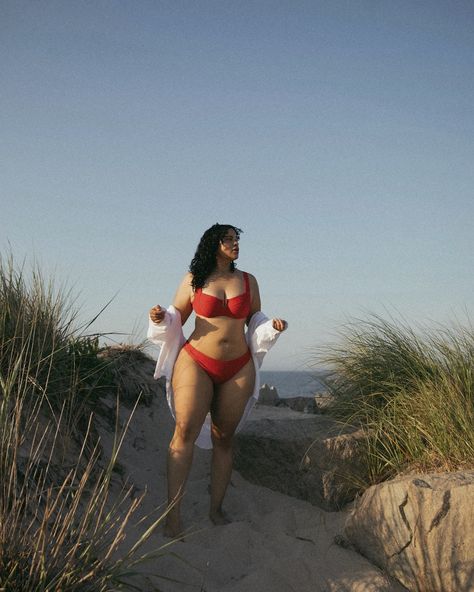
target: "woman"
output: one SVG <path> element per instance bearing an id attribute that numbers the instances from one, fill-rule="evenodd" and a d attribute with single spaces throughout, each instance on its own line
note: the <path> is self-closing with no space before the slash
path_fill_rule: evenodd
<path id="1" fill-rule="evenodd" d="M 214 524 L 224 524 L 229 521 L 223 511 L 222 504 L 232 471 L 232 439 L 256 384 L 256 359 L 249 349 L 245 326 L 260 309 L 260 299 L 258 285 L 254 276 L 236 269 L 235 262 L 239 255 L 239 242 L 241 230 L 231 225 L 215 224 L 203 234 L 188 272 L 184 277 L 175 296 L 172 310 L 178 311 L 182 326 L 194 310 L 196 317 L 194 330 L 174 360 L 171 381 L 173 396 L 173 407 L 176 423 L 168 454 L 168 498 L 170 506 L 164 533 L 174 538 L 182 532 L 180 513 L 180 499 L 191 467 L 194 445 L 209 412 L 211 420 L 211 436 L 212 442 L 210 518 Z M 168 312 L 158 305 L 149 310 L 152 325 L 160 325 Z M 271 322 L 274 331 L 279 333 L 286 328 L 286 321 L 274 318 Z M 147 335 L 153 340 L 154 326 Z"/>

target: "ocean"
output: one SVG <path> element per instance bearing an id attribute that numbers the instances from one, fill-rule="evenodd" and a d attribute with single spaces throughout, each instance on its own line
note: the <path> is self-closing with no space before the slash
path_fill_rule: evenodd
<path id="1" fill-rule="evenodd" d="M 266 384 L 270 386 L 274 386 L 277 390 L 279 397 L 284 398 L 299 396 L 311 396 L 318 392 L 321 392 L 325 390 L 323 383 L 318 378 L 318 374 L 307 371 L 266 371 L 262 370 L 260 373 L 261 385 Z"/>

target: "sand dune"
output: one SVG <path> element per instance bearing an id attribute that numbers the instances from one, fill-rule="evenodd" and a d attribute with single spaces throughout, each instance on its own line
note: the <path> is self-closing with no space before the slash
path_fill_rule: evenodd
<path id="1" fill-rule="evenodd" d="M 164 592 L 266 592 L 369 592 L 398 591 L 402 589 L 356 552 L 334 544 L 335 536 L 341 533 L 345 518 L 345 512 L 328 513 L 308 503 L 250 483 L 234 471 L 224 507 L 233 522 L 224 526 L 214 526 L 207 517 L 210 452 L 197 449 L 182 508 L 184 523 L 189 533 L 185 542 L 176 542 L 168 548 L 169 553 L 140 566 L 139 586 L 145 592 L 157 587 Z M 147 490 L 141 513 L 146 514 L 165 502 L 165 479 L 166 449 L 174 426 L 161 390 L 154 397 L 150 406 L 140 406 L 135 412 L 120 455 L 121 472 L 134 486 L 134 495 Z M 145 552 L 169 542 L 158 529 L 146 544 Z M 111 433 L 102 429 L 102 437 L 106 448 L 111 445 Z M 142 523 L 127 533 L 135 536 L 145 529 Z M 130 412 L 122 408 L 121 415 L 125 418 Z M 172 580 L 160 579 L 160 575 Z M 119 486 L 117 477 L 115 487 Z"/>

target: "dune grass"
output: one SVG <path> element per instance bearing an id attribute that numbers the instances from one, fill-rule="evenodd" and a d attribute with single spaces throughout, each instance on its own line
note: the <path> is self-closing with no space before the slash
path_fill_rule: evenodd
<path id="1" fill-rule="evenodd" d="M 317 362 L 330 369 L 325 384 L 335 400 L 328 412 L 342 421 L 363 428 L 367 437 L 367 461 L 370 483 L 378 482 L 402 472 L 413 470 L 429 471 L 456 470 L 474 466 L 474 332 L 471 326 L 439 327 L 435 330 L 423 328 L 416 331 L 405 324 L 384 320 L 376 315 L 368 319 L 349 323 L 342 332 L 338 344 L 322 348 L 317 353 Z"/>
<path id="2" fill-rule="evenodd" d="M 0 589 L 4 592 L 108 591 L 133 588 L 129 578 L 139 558 L 140 547 L 161 520 L 162 516 L 152 519 L 142 538 L 127 545 L 128 552 L 119 556 L 127 527 L 143 499 L 132 499 L 126 488 L 113 500 L 110 491 L 112 475 L 124 434 L 116 424 L 114 451 L 108 461 L 101 460 L 101 447 L 94 428 L 94 413 L 101 394 L 113 389 L 108 361 L 98 356 L 99 348 L 97 336 L 82 336 L 76 326 L 76 314 L 70 304 L 70 293 L 54 289 L 52 282 L 46 282 L 38 270 L 27 276 L 22 268 L 17 269 L 12 257 L 0 262 Z"/>

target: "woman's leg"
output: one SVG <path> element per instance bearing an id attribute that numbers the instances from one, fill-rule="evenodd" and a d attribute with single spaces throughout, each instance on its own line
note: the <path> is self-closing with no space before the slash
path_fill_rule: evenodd
<path id="1" fill-rule="evenodd" d="M 173 506 L 167 515 L 165 530 L 165 534 L 172 537 L 178 536 L 182 531 L 180 515 L 180 500 L 192 463 L 194 444 L 210 407 L 213 396 L 213 383 L 205 372 L 190 356 L 186 351 L 182 349 L 175 363 L 172 380 L 176 424 L 174 434 L 169 446 L 167 475 L 168 483 L 168 503 Z"/>
<path id="2" fill-rule="evenodd" d="M 210 518 L 216 524 L 223 524 L 229 521 L 225 516 L 222 510 L 222 503 L 231 477 L 233 461 L 233 436 L 244 411 L 249 398 L 253 392 L 255 381 L 255 368 L 251 358 L 248 363 L 235 375 L 228 381 L 216 387 L 216 393 L 211 408 L 213 449 L 211 467 L 211 487 Z"/>

